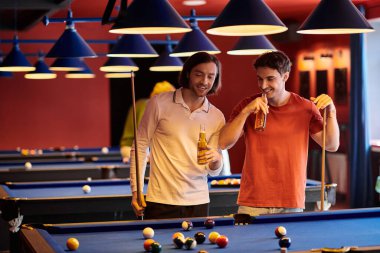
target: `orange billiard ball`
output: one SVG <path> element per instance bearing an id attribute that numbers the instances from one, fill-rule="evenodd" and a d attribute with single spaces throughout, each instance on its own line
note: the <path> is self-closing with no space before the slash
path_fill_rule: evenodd
<path id="1" fill-rule="evenodd" d="M 66 245 L 69 250 L 77 250 L 79 247 L 79 241 L 75 238 L 69 238 L 68 240 L 67 238 Z"/>
<path id="2" fill-rule="evenodd" d="M 153 243 L 156 241 L 152 239 L 146 239 L 144 242 L 143 246 L 144 246 L 145 251 L 149 252 L 152 251 L 152 243 Z"/>
<path id="3" fill-rule="evenodd" d="M 217 243 L 218 247 L 223 248 L 225 248 L 228 244 L 229 241 L 227 236 L 223 235 L 220 235 L 216 240 L 216 245 Z"/>

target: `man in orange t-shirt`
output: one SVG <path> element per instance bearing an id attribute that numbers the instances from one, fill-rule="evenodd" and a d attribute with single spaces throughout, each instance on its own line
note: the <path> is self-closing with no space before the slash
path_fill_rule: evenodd
<path id="1" fill-rule="evenodd" d="M 222 149 L 231 148 L 243 134 L 246 147 L 245 159 L 242 172 L 240 192 L 238 197 L 239 213 L 245 213 L 254 216 L 267 213 L 302 212 L 305 206 L 305 196 L 307 159 L 308 151 L 309 135 L 322 147 L 322 140 L 323 121 L 319 109 L 327 108 L 326 144 L 326 151 L 336 151 L 339 146 L 339 130 L 336 115 L 336 109 L 331 98 L 324 94 L 310 100 L 305 99 L 285 89 L 285 84 L 289 77 L 291 65 L 289 58 L 281 51 L 266 53 L 258 57 L 254 64 L 257 74 L 259 89 L 263 92 L 244 99 L 235 107 L 228 122 L 221 131 L 219 144 Z M 264 113 L 266 117 L 266 127 L 260 131 L 255 130 L 255 119 L 258 112 Z"/>

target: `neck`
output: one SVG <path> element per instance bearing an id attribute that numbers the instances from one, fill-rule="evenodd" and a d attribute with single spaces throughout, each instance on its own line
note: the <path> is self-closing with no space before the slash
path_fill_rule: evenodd
<path id="1" fill-rule="evenodd" d="M 200 97 L 195 95 L 191 90 L 186 88 L 181 88 L 183 100 L 190 109 L 191 111 L 192 112 L 202 106 L 205 100 L 205 97 Z"/>
<path id="2" fill-rule="evenodd" d="M 268 98 L 268 103 L 272 106 L 278 107 L 287 104 L 290 98 L 291 93 L 285 90 L 281 95 L 281 96 L 275 98 L 269 99 Z"/>

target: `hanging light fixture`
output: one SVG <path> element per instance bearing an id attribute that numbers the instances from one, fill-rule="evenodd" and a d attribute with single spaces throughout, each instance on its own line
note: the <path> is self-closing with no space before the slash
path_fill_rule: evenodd
<path id="1" fill-rule="evenodd" d="M 107 56 L 112 57 L 134 57 L 138 58 L 149 57 L 158 57 L 159 55 L 145 38 L 142 34 L 128 34 L 120 37 L 117 42 L 113 47 L 110 53 L 107 54 Z"/>
<path id="2" fill-rule="evenodd" d="M 49 68 L 44 61 L 44 58 L 43 53 L 39 52 L 39 55 L 37 63 L 35 65 L 35 70 L 24 75 L 25 78 L 28 79 L 53 79 L 57 77 L 57 74 L 52 72 Z"/>
<path id="3" fill-rule="evenodd" d="M 51 49 L 45 57 L 52 58 L 68 58 L 81 57 L 98 57 L 95 53 L 86 42 L 78 33 L 75 28 L 74 23 L 72 19 L 72 12 L 68 10 L 68 14 L 66 24 L 66 28 L 64 32 Z"/>
<path id="4" fill-rule="evenodd" d="M 0 71 L 19 72 L 21 72 L 34 71 L 35 69 L 26 58 L 20 49 L 17 35 L 15 35 L 13 41 L 13 47 L 9 54 L 5 57 L 0 67 Z"/>
<path id="5" fill-rule="evenodd" d="M 206 4 L 206 0 L 186 0 L 182 1 L 182 4 L 188 6 L 197 6 L 204 5 Z"/>
<path id="6" fill-rule="evenodd" d="M 120 72 L 137 71 L 139 70 L 138 66 L 130 59 L 126 57 L 110 57 L 102 67 L 100 67 L 100 70 L 104 72 Z"/>
<path id="7" fill-rule="evenodd" d="M 131 72 L 127 73 L 129 72 L 108 72 L 110 73 L 106 73 L 105 76 L 107 78 L 131 78 L 132 74 Z"/>
<path id="8" fill-rule="evenodd" d="M 169 56 L 176 57 L 187 57 L 201 51 L 206 52 L 210 54 L 217 54 L 222 53 L 214 44 L 200 29 L 197 22 L 194 8 L 191 12 L 190 24 L 193 31 L 185 34 L 173 51 Z"/>
<path id="9" fill-rule="evenodd" d="M 375 30 L 350 0 L 322 0 L 303 23 L 297 32 L 303 34 L 349 34 L 373 32 Z"/>
<path id="10" fill-rule="evenodd" d="M 177 57 L 172 57 L 169 55 L 172 51 L 172 46 L 170 40 L 170 36 L 167 36 L 167 43 L 164 50 L 163 51 L 160 55 L 159 57 L 149 69 L 151 71 L 160 71 L 164 72 L 173 71 L 181 71 L 183 67 L 183 63 L 181 59 Z"/>
<path id="11" fill-rule="evenodd" d="M 284 32 L 288 29 L 270 8 L 261 0 L 231 0 L 226 6 L 207 31 L 207 33 L 215 35 L 234 36 L 266 35 Z"/>
<path id="12" fill-rule="evenodd" d="M 82 59 L 80 58 L 57 58 L 52 64 L 49 69 L 55 71 L 79 71 L 84 69 L 85 67 Z"/>
<path id="13" fill-rule="evenodd" d="M 191 28 L 186 23 L 183 19 L 176 11 L 167 0 L 134 0 L 126 10 L 120 10 L 120 14 L 109 32 L 111 33 L 128 34 L 165 34 L 191 32 Z"/>
<path id="14" fill-rule="evenodd" d="M 240 38 L 232 50 L 228 51 L 227 54 L 234 55 L 259 55 L 269 51 L 276 51 L 276 49 L 270 41 L 263 35 L 259 35 L 261 36 L 244 36 L 240 37 Z"/>
<path id="15" fill-rule="evenodd" d="M 65 78 L 74 79 L 86 79 L 95 78 L 95 75 L 85 62 L 83 62 L 84 68 L 83 70 L 75 71 L 71 71 L 65 74 Z"/>

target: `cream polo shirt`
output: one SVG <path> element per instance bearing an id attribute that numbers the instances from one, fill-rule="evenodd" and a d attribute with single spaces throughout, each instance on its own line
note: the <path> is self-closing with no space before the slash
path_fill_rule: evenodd
<path id="1" fill-rule="evenodd" d="M 209 202 L 209 195 L 207 179 L 208 174 L 215 176 L 220 173 L 222 166 L 218 169 L 213 171 L 209 169 L 207 165 L 197 165 L 197 143 L 199 135 L 200 124 L 204 124 L 206 131 L 206 137 L 208 144 L 214 148 L 218 147 L 218 140 L 220 131 L 226 122 L 223 113 L 209 102 L 206 97 L 203 106 L 192 112 L 183 100 L 181 89 L 172 92 L 166 92 L 158 95 L 150 99 L 137 131 L 138 142 L 140 173 L 142 178 L 145 173 L 146 165 L 146 153 L 149 146 L 151 151 L 150 158 L 150 176 L 147 192 L 146 201 L 172 205 L 195 205 L 204 204 Z M 134 156 L 135 148 L 133 144 L 131 152 L 131 185 L 132 191 L 136 191 L 135 154 Z"/>

